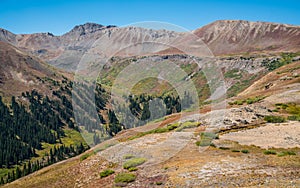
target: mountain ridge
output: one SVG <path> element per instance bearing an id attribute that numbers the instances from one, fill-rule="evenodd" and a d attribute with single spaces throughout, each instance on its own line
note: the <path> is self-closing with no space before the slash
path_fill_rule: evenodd
<path id="1" fill-rule="evenodd" d="M 211 49 L 216 55 L 220 55 L 225 54 L 246 52 L 263 51 L 295 51 L 299 50 L 300 46 L 300 27 L 284 24 L 277 24 L 269 22 L 253 22 L 238 20 L 239 21 L 225 20 L 217 21 L 207 25 L 194 31 L 194 33 L 204 41 Z"/>
<path id="2" fill-rule="evenodd" d="M 87 29 L 91 27 L 102 28 L 106 28 L 119 27 L 116 25 L 111 24 L 107 25 L 103 25 L 98 23 L 92 22 L 86 22 L 84 23 L 75 25 L 73 28 L 59 35 L 56 35 L 50 32 L 43 32 L 25 33 L 19 33 L 17 34 L 6 29 L 0 27 L 0 31 L 3 32 L 7 32 L 11 33 L 15 35 L 25 35 L 36 34 L 49 33 L 53 35 L 54 36 L 58 36 L 56 37 L 62 36 L 72 31 L 72 30 L 76 30 L 80 28 L 84 28 Z M 226 20 L 216 20 L 214 21 L 199 27 L 195 29 L 190 30 L 190 32 L 192 32 L 208 25 L 217 23 L 232 22 L 255 23 L 269 24 L 276 25 L 282 25 L 288 27 L 293 27 L 300 28 L 300 25 L 290 24 L 276 22 L 262 21 L 254 21 L 229 19 L 224 19 Z M 154 30 L 164 30 L 162 29 L 151 29 Z"/>
<path id="3" fill-rule="evenodd" d="M 144 48 L 137 46 L 129 52 L 125 50 L 127 54 L 131 55 L 137 51 L 139 55 L 164 54 L 177 54 L 184 53 L 177 49 L 172 48 L 167 44 L 175 44 L 175 46 L 188 51 L 195 50 L 192 46 L 195 40 L 191 39 L 191 35 L 195 34 L 194 38 L 200 38 L 203 42 L 201 45 L 210 50 L 214 55 L 219 56 L 231 54 L 250 53 L 267 53 L 290 52 L 298 52 L 300 48 L 300 27 L 286 24 L 281 24 L 269 22 L 253 22 L 241 20 L 218 20 L 209 24 L 192 31 L 192 34 L 186 33 L 180 33 L 173 31 L 149 29 L 137 27 L 118 27 L 110 25 L 106 26 L 94 23 L 87 23 L 75 26 L 68 32 L 60 36 L 56 36 L 50 33 L 20 34 L 15 34 L 4 29 L 0 29 L 0 41 L 8 42 L 31 54 L 46 60 L 50 64 L 69 71 L 74 71 L 84 54 L 91 49 L 97 40 L 97 50 L 103 54 L 109 56 L 112 54 L 123 56 L 125 55 L 117 52 L 123 48 L 127 48 L 128 44 L 153 43 Z"/>

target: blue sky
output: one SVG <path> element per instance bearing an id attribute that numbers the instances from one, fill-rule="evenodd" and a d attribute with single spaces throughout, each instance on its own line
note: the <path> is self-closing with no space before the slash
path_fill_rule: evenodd
<path id="1" fill-rule="evenodd" d="M 60 35 L 70 30 L 76 25 L 88 22 L 93 22 L 105 25 L 115 25 L 120 26 L 142 21 L 159 21 L 168 22 L 192 30 L 200 27 L 216 20 L 230 19 L 241 20 L 274 22 L 300 25 L 300 1 L 298 0 L 239 0 L 217 0 L 213 1 L 191 0 L 178 1 L 174 0 L 163 0 L 141 1 L 133 0 L 129 1 L 115 0 L 81 0 L 28 0 L 24 1 L 16 0 L 0 0 L 0 27 L 7 29 L 15 33 L 23 33 L 50 32 L 56 35 Z"/>

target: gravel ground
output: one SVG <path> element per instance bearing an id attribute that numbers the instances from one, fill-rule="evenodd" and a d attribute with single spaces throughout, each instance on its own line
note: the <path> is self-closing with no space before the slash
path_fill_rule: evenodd
<path id="1" fill-rule="evenodd" d="M 220 139 L 226 140 L 230 140 L 238 142 L 243 145 L 253 145 L 258 146 L 262 148 L 291 148 L 300 147 L 300 122 L 287 122 L 289 123 L 275 124 L 268 124 L 265 126 L 252 129 L 244 130 L 236 132 L 233 132 L 226 134 L 220 136 Z"/>

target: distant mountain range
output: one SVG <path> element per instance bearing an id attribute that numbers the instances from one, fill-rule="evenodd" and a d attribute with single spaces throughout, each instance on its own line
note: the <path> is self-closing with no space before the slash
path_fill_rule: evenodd
<path id="1" fill-rule="evenodd" d="M 70 31 L 60 36 L 55 36 L 50 33 L 20 34 L 14 34 L 4 29 L 0 29 L 0 41 L 7 42 L 21 49 L 46 61 L 50 64 L 69 71 L 74 71 L 83 54 L 89 50 L 97 39 L 97 49 L 105 55 L 110 55 L 116 53 L 121 47 L 125 47 L 129 42 L 138 44 L 149 41 L 157 44 L 148 44 L 145 50 L 145 46 L 137 45 L 131 49 L 134 53 L 145 54 L 174 54 L 183 53 L 178 50 L 162 44 L 180 43 L 185 48 L 191 46 L 188 40 L 185 40 L 188 33 L 180 33 L 173 31 L 148 29 L 133 27 L 127 27 L 121 28 L 114 26 L 105 26 L 93 23 L 87 23 L 85 24 L 76 26 Z M 291 25 L 263 22 L 257 22 L 226 20 L 221 20 L 212 23 L 191 32 L 197 36 L 204 42 L 214 55 L 218 56 L 222 55 L 246 53 L 258 53 L 295 52 L 300 50 L 300 27 Z M 121 53 L 116 54 L 120 56 L 125 55 Z M 130 56 L 130 52 L 126 52 L 126 54 Z"/>

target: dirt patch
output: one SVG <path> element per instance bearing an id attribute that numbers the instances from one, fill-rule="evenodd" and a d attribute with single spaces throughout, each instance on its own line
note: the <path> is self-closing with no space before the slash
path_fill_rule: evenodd
<path id="1" fill-rule="evenodd" d="M 226 140 L 230 140 L 238 142 L 243 145 L 253 145 L 258 146 L 262 148 L 291 148 L 300 147 L 300 122 L 287 122 L 289 123 L 275 124 L 268 124 L 264 126 L 252 129 L 235 132 L 231 132 L 227 134 L 220 136 L 220 139 Z"/>

